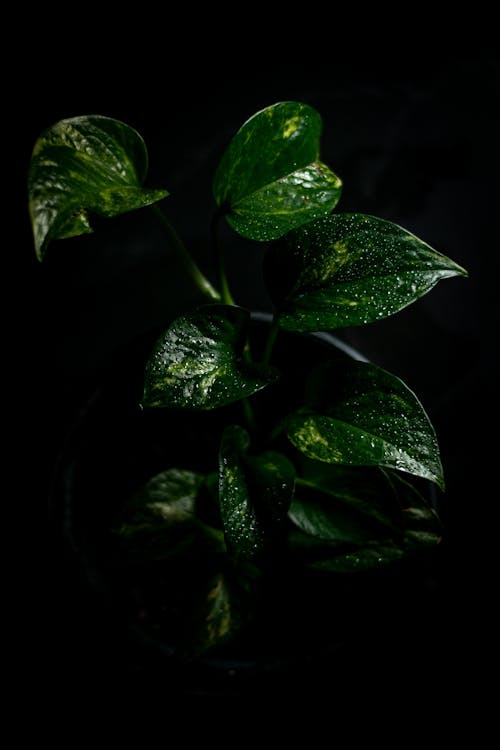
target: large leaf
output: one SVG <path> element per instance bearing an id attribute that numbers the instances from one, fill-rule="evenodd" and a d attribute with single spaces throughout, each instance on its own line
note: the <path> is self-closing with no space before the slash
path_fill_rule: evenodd
<path id="1" fill-rule="evenodd" d="M 157 202 L 168 194 L 166 190 L 143 189 L 142 185 L 147 173 L 147 151 L 142 137 L 132 128 L 121 122 L 107 117 L 92 115 L 62 120 L 43 132 L 35 144 L 28 175 L 29 203 L 36 252 L 39 259 L 43 258 L 50 240 L 69 237 L 92 232 L 89 220 L 91 214 L 110 217 Z"/>
<path id="2" fill-rule="evenodd" d="M 257 456 L 248 456 L 249 440 L 248 432 L 238 426 L 229 426 L 224 432 L 220 448 L 219 469 L 219 505 L 227 545 L 230 552 L 236 560 L 253 561 L 261 555 L 269 538 L 273 537 L 276 529 L 285 519 L 291 500 L 294 484 L 294 469 L 286 457 L 276 452 L 267 452 Z"/>
<path id="3" fill-rule="evenodd" d="M 443 474 L 435 432 L 422 406 L 413 392 L 397 377 L 368 363 L 349 361 L 318 369 L 310 382 L 309 401 L 311 408 L 294 413 L 288 420 L 288 435 L 294 446 L 310 458 L 334 464 L 366 466 L 379 466 L 393 468 L 432 480 L 444 489 Z"/>
<path id="4" fill-rule="evenodd" d="M 430 290 L 442 278 L 466 274 L 465 270 L 404 229 L 386 220 L 360 214 L 338 214 L 319 219 L 292 231 L 270 247 L 265 259 L 264 272 L 266 283 L 272 299 L 279 310 L 281 327 L 295 331 L 313 331 L 363 324 L 387 317 L 413 302 Z"/>
<path id="5" fill-rule="evenodd" d="M 319 160 L 319 143 L 322 125 L 320 115 L 308 105 L 295 102 L 281 102 L 258 112 L 245 123 L 233 138 L 219 165 L 214 178 L 213 190 L 216 201 L 226 212 L 228 222 L 240 234 L 251 239 L 263 241 L 279 237 L 289 230 L 330 212 L 339 200 L 341 189 L 341 180 Z"/>
<path id="6" fill-rule="evenodd" d="M 264 369 L 249 365 L 242 356 L 249 322 L 249 312 L 234 306 L 215 305 L 203 307 L 176 319 L 157 342 L 146 368 L 143 402 L 144 407 L 186 407 L 194 409 L 211 409 L 228 404 L 250 395 L 277 379 L 276 372 L 268 368 Z"/>

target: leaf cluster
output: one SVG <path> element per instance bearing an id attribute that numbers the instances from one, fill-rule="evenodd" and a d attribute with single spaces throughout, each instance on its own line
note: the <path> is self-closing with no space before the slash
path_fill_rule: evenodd
<path id="1" fill-rule="evenodd" d="M 190 647 L 201 651 L 227 640 L 241 624 L 242 591 L 254 590 L 255 583 L 282 555 L 311 569 L 336 574 L 369 570 L 387 565 L 439 542 L 441 531 L 438 517 L 417 487 L 427 480 L 444 489 L 443 471 L 435 432 L 419 399 L 399 378 L 370 363 L 345 359 L 325 362 L 310 372 L 300 408 L 276 412 L 263 428 L 256 420 L 258 400 L 263 389 L 279 389 L 283 374 L 272 352 L 280 330 L 303 334 L 366 324 L 392 315 L 421 297 L 443 278 L 466 275 L 464 269 L 403 228 L 381 218 L 355 213 L 333 213 L 341 195 L 342 181 L 320 158 L 321 117 L 311 106 L 296 102 L 281 102 L 256 113 L 238 130 L 221 159 L 212 182 L 216 208 L 210 234 L 214 261 L 211 281 L 200 269 L 159 208 L 154 206 L 173 248 L 179 252 L 190 275 L 209 302 L 175 319 L 159 338 L 145 367 L 143 409 L 184 409 L 200 414 L 241 402 L 241 421 L 226 424 L 220 436 L 219 463 L 210 474 L 198 473 L 188 455 L 184 466 L 168 466 L 127 503 L 117 530 L 124 544 L 154 559 L 179 561 L 195 543 L 208 558 L 198 573 L 203 581 L 199 625 Z M 91 215 L 111 217 L 164 200 L 167 190 L 144 187 L 147 171 L 147 150 L 140 135 L 126 124 L 99 115 L 65 119 L 44 132 L 36 142 L 29 172 L 29 201 L 36 253 L 43 260 L 51 242 L 91 231 Z M 275 309 L 265 347 L 258 349 L 253 341 L 250 312 L 234 304 L 216 229 L 223 218 L 237 233 L 264 246 L 263 277 Z"/>

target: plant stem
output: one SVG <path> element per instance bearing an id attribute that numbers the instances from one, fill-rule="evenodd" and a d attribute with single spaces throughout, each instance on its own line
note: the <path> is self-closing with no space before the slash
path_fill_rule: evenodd
<path id="1" fill-rule="evenodd" d="M 222 210 L 220 209 L 213 214 L 210 226 L 210 235 L 213 261 L 217 271 L 219 284 L 222 294 L 222 301 L 229 305 L 234 305 L 235 303 L 231 294 L 227 278 L 225 271 L 223 254 L 221 246 L 218 240 L 218 224 L 223 214 Z"/>
<path id="2" fill-rule="evenodd" d="M 212 300 L 220 301 L 221 295 L 204 275 L 194 260 L 175 230 L 172 226 L 163 212 L 156 204 L 151 207 L 163 228 L 169 242 L 176 251 L 186 270 L 200 291 Z"/>
<path id="3" fill-rule="evenodd" d="M 270 362 L 271 356 L 275 341 L 279 331 L 279 314 L 275 313 L 273 317 L 267 340 L 265 346 L 263 360 L 263 365 L 268 366 Z"/>
<path id="4" fill-rule="evenodd" d="M 255 432 L 256 428 L 256 423 L 254 413 L 249 399 L 246 396 L 242 401 L 243 410 L 246 422 L 248 427 L 251 432 Z"/>

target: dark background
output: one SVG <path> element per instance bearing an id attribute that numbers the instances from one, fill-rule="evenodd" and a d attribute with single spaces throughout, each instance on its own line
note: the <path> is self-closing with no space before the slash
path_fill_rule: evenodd
<path id="1" fill-rule="evenodd" d="M 448 491 L 438 498 L 446 532 L 446 553 L 440 564 L 439 577 L 417 629 L 406 640 L 409 655 L 417 638 L 441 672 L 459 678 L 478 663 L 480 644 L 476 635 L 485 617 L 476 566 L 491 487 L 483 469 L 490 461 L 482 420 L 497 407 L 493 398 L 497 341 L 494 273 L 499 244 L 496 223 L 498 192 L 499 62 L 487 49 L 481 55 L 447 54 L 410 58 L 349 59 L 333 64 L 296 62 L 257 70 L 248 60 L 235 65 L 205 57 L 190 74 L 180 63 L 155 72 L 153 83 L 144 67 L 118 68 L 107 60 L 106 77 L 77 70 L 71 84 L 54 79 L 42 88 L 33 83 L 29 99 L 30 116 L 23 119 L 23 175 L 37 134 L 61 118 L 97 112 L 123 120 L 143 134 L 150 154 L 149 186 L 167 187 L 171 194 L 164 207 L 192 252 L 206 269 L 208 260 L 207 229 L 213 207 L 210 178 L 233 132 L 255 111 L 277 101 L 291 99 L 311 103 L 324 118 L 321 158 L 344 180 L 344 192 L 337 210 L 374 214 L 402 225 L 469 270 L 470 278 L 445 280 L 418 302 L 387 320 L 339 333 L 378 364 L 400 376 L 419 396 L 437 429 Z M 54 464 L 65 435 L 93 386 L 120 349 L 154 326 L 166 325 L 178 312 L 202 301 L 185 279 L 148 210 L 100 223 L 97 234 L 53 244 L 43 266 L 34 257 L 27 214 L 21 214 L 21 235 L 28 282 L 22 289 L 31 313 L 28 329 L 36 350 L 38 394 L 33 427 L 37 493 L 41 503 L 48 495 Z M 49 664 L 74 658 L 79 670 L 88 653 L 89 625 L 85 599 L 54 530 L 52 518 L 50 561 Z M 237 301 L 253 309 L 271 309 L 260 275 L 262 249 L 228 232 L 224 232 L 230 278 Z M 66 48 L 62 63 L 71 61 Z"/>

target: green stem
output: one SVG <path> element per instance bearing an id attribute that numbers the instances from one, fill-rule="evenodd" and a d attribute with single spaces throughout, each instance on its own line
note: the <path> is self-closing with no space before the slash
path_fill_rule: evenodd
<path id="1" fill-rule="evenodd" d="M 217 270 L 219 285 L 222 292 L 222 298 L 223 302 L 229 305 L 234 305 L 235 303 L 231 294 L 227 278 L 225 271 L 223 254 L 221 246 L 218 240 L 218 225 L 223 213 L 220 208 L 213 215 L 210 226 L 210 233 L 213 261 Z"/>
<path id="2" fill-rule="evenodd" d="M 169 242 L 176 251 L 186 270 L 200 291 L 212 300 L 221 301 L 221 295 L 213 286 L 201 271 L 189 252 L 161 209 L 157 205 L 153 205 L 152 208 L 156 216 L 163 228 Z"/>
<path id="3" fill-rule="evenodd" d="M 254 413 L 249 399 L 245 397 L 242 401 L 243 410 L 246 422 L 248 427 L 251 432 L 256 432 L 256 423 Z"/>
<path id="4" fill-rule="evenodd" d="M 263 365 L 269 366 L 270 361 L 273 349 L 279 330 L 279 314 L 275 313 L 273 317 L 267 340 L 265 346 L 263 360 Z"/>

